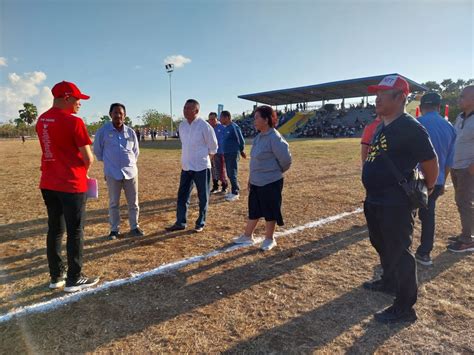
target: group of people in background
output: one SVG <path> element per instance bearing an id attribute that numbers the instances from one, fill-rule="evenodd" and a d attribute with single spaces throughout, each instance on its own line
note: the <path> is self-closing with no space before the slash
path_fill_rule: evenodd
<path id="1" fill-rule="evenodd" d="M 376 96 L 376 112 L 379 118 L 366 128 L 361 141 L 362 181 L 366 190 L 364 209 L 371 243 L 379 255 L 383 273 L 380 279 L 364 283 L 363 288 L 395 295 L 393 306 L 375 314 L 375 320 L 386 323 L 417 320 L 414 307 L 418 294 L 416 263 L 430 266 L 435 232 L 435 208 L 438 197 L 444 193 L 448 174 L 452 176 L 456 202 L 461 219 L 462 231 L 458 236 L 451 237 L 448 249 L 454 252 L 474 251 L 473 223 L 474 168 L 474 86 L 465 87 L 458 102 L 462 111 L 453 126 L 438 114 L 442 97 L 435 93 L 427 93 L 420 99 L 422 116 L 417 120 L 404 112 L 410 90 L 408 82 L 401 76 L 391 75 L 367 89 Z M 82 272 L 83 233 L 89 169 L 94 159 L 90 147 L 92 143 L 82 120 L 76 116 L 83 100 L 90 99 L 72 83 L 64 81 L 53 86 L 54 106 L 40 116 L 36 127 L 42 150 L 40 187 L 48 214 L 47 254 L 51 280 L 50 289 L 65 286 L 65 292 L 74 292 L 94 285 L 100 280 L 96 277 L 86 277 Z M 200 211 L 193 227 L 197 234 L 205 229 L 210 193 L 225 193 L 225 200 L 232 202 L 241 198 L 238 177 L 239 157 L 246 158 L 244 137 L 228 111 L 221 112 L 219 119 L 215 112 L 210 112 L 207 122 L 199 116 L 200 104 L 196 99 L 188 99 L 183 108 L 184 120 L 180 123 L 181 163 L 175 222 L 165 229 L 171 232 L 187 229 L 191 192 L 196 185 Z M 270 106 L 258 106 L 254 111 L 254 127 L 260 133 L 254 138 L 250 154 L 250 166 L 247 222 L 242 233 L 233 240 L 238 244 L 255 244 L 254 232 L 259 220 L 265 218 L 265 238 L 259 247 L 266 252 L 276 246 L 274 235 L 276 225 L 283 226 L 282 205 L 283 174 L 291 167 L 292 159 L 288 144 L 276 129 L 277 114 Z M 104 173 L 109 195 L 110 240 L 120 236 L 119 204 L 121 191 L 125 191 L 131 236 L 140 237 L 145 234 L 139 225 L 138 174 L 139 141 L 135 132 L 124 124 L 127 109 L 120 102 L 110 105 L 111 121 L 100 128 L 96 135 L 93 150 L 98 160 L 104 162 Z M 421 170 L 429 196 L 427 208 L 417 211 L 422 224 L 421 243 L 414 256 L 410 249 L 416 210 L 401 185 L 414 178 L 416 170 Z M 63 233 L 67 231 L 67 267 L 61 256 L 61 243 Z M 397 175 L 404 176 L 402 182 Z"/>
<path id="2" fill-rule="evenodd" d="M 151 137 L 149 138 L 153 141 L 157 140 L 157 137 L 160 136 L 164 137 L 165 140 L 167 140 L 169 133 L 167 129 L 146 128 L 135 128 L 135 133 L 139 142 L 141 141 L 145 141 L 147 137 Z"/>

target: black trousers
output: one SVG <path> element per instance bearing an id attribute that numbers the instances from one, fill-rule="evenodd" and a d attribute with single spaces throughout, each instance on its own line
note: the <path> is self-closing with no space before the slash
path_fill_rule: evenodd
<path id="1" fill-rule="evenodd" d="M 394 305 L 402 309 L 409 309 L 416 303 L 417 297 L 417 279 L 416 262 L 413 254 L 410 249 L 412 238 L 415 212 L 408 206 L 393 206 L 377 205 L 366 202 L 364 204 L 364 211 L 367 222 L 371 244 L 378 252 L 383 270 L 383 274 L 382 278 L 386 285 L 396 289 L 396 296 Z"/>
<path id="2" fill-rule="evenodd" d="M 48 263 L 51 277 L 59 277 L 66 269 L 61 254 L 62 238 L 65 230 L 67 234 L 66 248 L 67 252 L 67 279 L 74 281 L 78 279 L 81 273 L 83 260 L 83 242 L 85 215 L 86 193 L 70 193 L 41 189 L 48 215 L 47 252 Z"/>

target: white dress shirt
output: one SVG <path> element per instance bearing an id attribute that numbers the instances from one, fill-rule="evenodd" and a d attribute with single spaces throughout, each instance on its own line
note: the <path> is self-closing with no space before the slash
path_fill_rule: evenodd
<path id="1" fill-rule="evenodd" d="M 194 119 L 190 125 L 185 118 L 180 124 L 179 129 L 179 135 L 182 145 L 182 157 L 181 155 L 182 169 L 185 171 L 201 171 L 211 167 L 209 156 L 209 154 L 216 154 L 218 146 L 216 136 L 213 128 L 204 120 L 198 117 L 199 118 Z"/>

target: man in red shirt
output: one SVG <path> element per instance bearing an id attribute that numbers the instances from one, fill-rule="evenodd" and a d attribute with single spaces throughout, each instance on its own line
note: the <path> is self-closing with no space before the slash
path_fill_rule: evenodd
<path id="1" fill-rule="evenodd" d="M 87 186 L 87 176 L 89 168 L 93 161 L 93 157 L 90 147 L 91 142 L 82 119 L 73 115 L 79 111 L 81 105 L 80 99 L 89 99 L 89 96 L 82 94 L 75 84 L 64 81 L 55 85 L 52 90 L 54 98 L 53 107 L 39 117 L 36 127 L 42 150 L 40 187 L 47 210 L 48 216 L 47 255 L 51 279 L 50 288 L 55 289 L 65 285 L 65 292 L 75 292 L 94 285 L 98 283 L 99 278 L 87 278 L 82 273 L 83 235 Z M 65 274 L 66 268 L 61 256 L 62 235 L 66 229 L 67 235 L 67 278 Z"/>

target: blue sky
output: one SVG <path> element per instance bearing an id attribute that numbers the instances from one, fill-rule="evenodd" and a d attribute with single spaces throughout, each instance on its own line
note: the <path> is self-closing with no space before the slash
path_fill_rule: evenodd
<path id="1" fill-rule="evenodd" d="M 449 0 L 443 1 L 369 1 L 235 0 L 137 1 L 87 0 L 80 1 L 18 0 L 0 0 L 0 121 L 9 121 L 24 101 L 34 102 L 41 109 L 46 109 L 52 99 L 48 91 L 57 82 L 64 80 L 75 82 L 92 99 L 83 102 L 80 114 L 90 122 L 107 113 L 110 102 L 123 102 L 127 107 L 127 112 L 134 122 L 147 108 L 169 113 L 169 85 L 163 62 L 166 57 L 180 55 L 190 60 L 173 73 L 173 110 L 176 119 L 182 115 L 182 107 L 186 98 L 197 98 L 201 103 L 201 112 L 204 117 L 220 103 L 234 114 L 251 109 L 253 103 L 236 98 L 242 94 L 397 72 L 417 81 L 472 78 L 474 70 L 474 1 Z"/>

